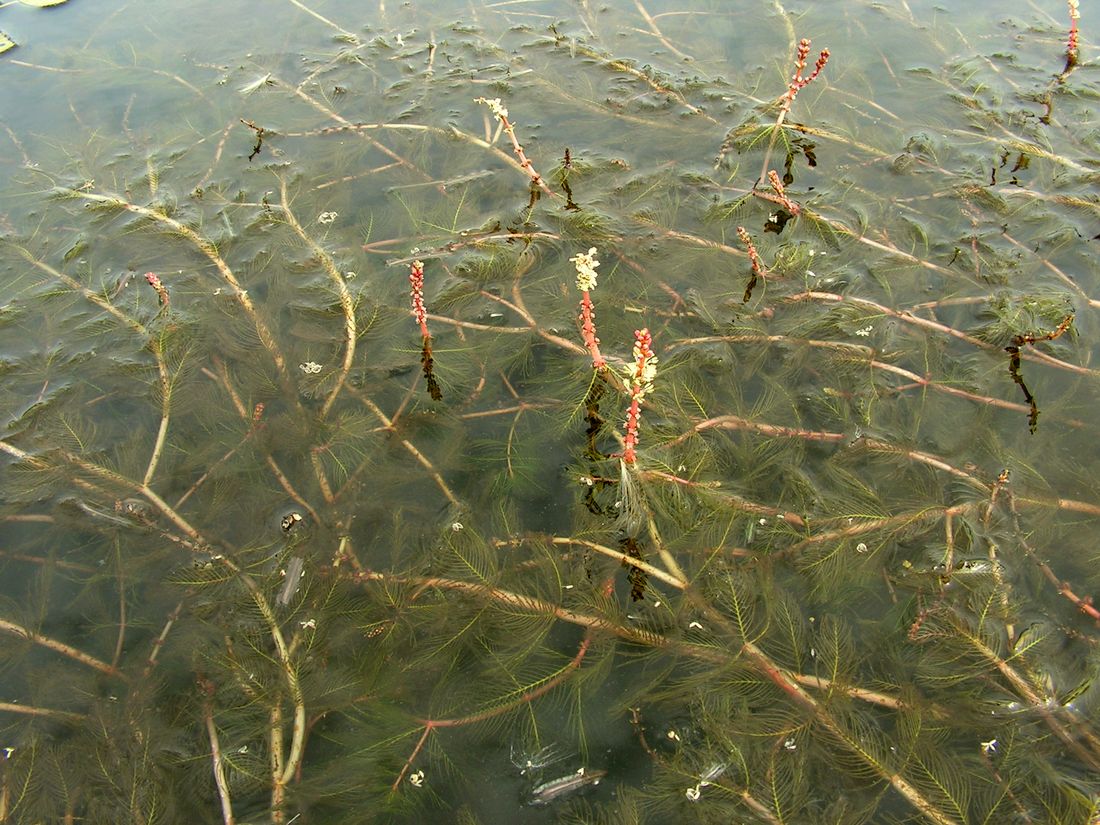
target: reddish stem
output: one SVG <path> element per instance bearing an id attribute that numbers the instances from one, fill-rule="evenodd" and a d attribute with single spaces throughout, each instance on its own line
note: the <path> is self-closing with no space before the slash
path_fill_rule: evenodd
<path id="1" fill-rule="evenodd" d="M 391 787 L 391 792 L 396 792 L 434 729 L 458 727 L 487 720 L 507 712 L 523 704 L 528 703 L 544 695 L 563 682 L 575 671 L 579 668 L 591 644 L 591 629 L 585 635 L 574 657 L 555 675 L 531 690 L 526 692 L 511 702 L 466 716 L 447 719 L 421 720 L 423 731 L 414 748 Z"/>

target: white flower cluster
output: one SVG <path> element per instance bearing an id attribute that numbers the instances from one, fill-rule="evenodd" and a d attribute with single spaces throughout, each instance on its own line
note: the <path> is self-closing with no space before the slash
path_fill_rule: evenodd
<path id="1" fill-rule="evenodd" d="M 639 401 L 645 395 L 652 391 L 657 369 L 658 358 L 655 356 L 648 358 L 640 374 L 632 376 L 641 389 L 638 395 Z"/>
<path id="2" fill-rule="evenodd" d="M 317 222 L 321 224 L 331 224 L 337 219 L 338 213 L 334 211 L 325 211 L 320 214 L 317 219 Z"/>
<path id="3" fill-rule="evenodd" d="M 489 99 L 481 97 L 475 100 L 475 102 L 486 105 L 490 110 L 494 116 L 507 119 L 508 115 L 508 110 L 503 106 L 500 98 Z"/>
<path id="4" fill-rule="evenodd" d="M 646 394 L 652 391 L 657 369 L 658 359 L 651 351 L 644 353 L 640 342 L 636 342 L 632 352 L 636 363 L 626 368 L 626 378 L 638 388 L 636 396 L 640 402 Z M 642 361 L 643 355 L 646 356 L 640 370 L 637 365 Z"/>
<path id="5" fill-rule="evenodd" d="M 1071 19 L 1076 20 L 1080 18 L 1079 5 L 1079 0 L 1068 0 L 1069 13 Z"/>
<path id="6" fill-rule="evenodd" d="M 596 289 L 598 274 L 595 269 L 601 264 L 595 257 L 597 249 L 593 247 L 586 253 L 580 253 L 569 260 L 574 263 L 577 273 L 577 288 L 583 292 L 588 292 Z"/>
<path id="7" fill-rule="evenodd" d="M 720 763 L 712 766 L 699 777 L 699 781 L 695 786 L 687 788 L 685 792 L 686 798 L 692 802 L 697 802 L 701 797 L 702 789 L 713 785 L 715 780 L 723 774 L 728 766 L 726 763 Z"/>

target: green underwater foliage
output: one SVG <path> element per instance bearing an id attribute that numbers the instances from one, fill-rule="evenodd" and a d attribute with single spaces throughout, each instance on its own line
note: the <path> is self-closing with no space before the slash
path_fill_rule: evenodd
<path id="1" fill-rule="evenodd" d="M 1096 54 L 1074 4 L 1018 2 L 945 11 L 927 3 L 822 2 L 803 10 L 713 0 L 408 4 L 271 0 L 261 12 L 202 0 L 188 10 L 186 32 L 167 1 L 105 13 L 84 0 L 11 18 L 49 27 L 0 56 L 0 814 L 7 823 L 686 822 L 831 823 L 1100 823 L 1100 641 L 1095 344 L 1100 294 Z"/>

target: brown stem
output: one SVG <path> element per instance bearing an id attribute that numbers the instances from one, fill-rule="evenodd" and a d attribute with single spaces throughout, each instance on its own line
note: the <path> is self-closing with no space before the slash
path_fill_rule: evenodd
<path id="1" fill-rule="evenodd" d="M 306 93 L 300 88 L 273 77 L 272 81 L 278 86 L 290 92 L 323 113 L 346 129 L 358 133 L 362 133 L 378 129 L 387 129 L 426 132 L 436 132 L 446 135 L 451 134 L 443 129 L 416 124 L 354 124 L 320 101 Z M 373 146 L 392 160 L 406 167 L 426 181 L 430 181 L 431 177 L 416 165 L 373 138 L 363 134 L 364 138 Z"/>
<path id="2" fill-rule="evenodd" d="M 833 303 L 842 303 L 867 309 L 875 313 L 894 318 L 904 323 L 945 334 L 987 351 L 999 351 L 998 347 L 941 323 L 925 319 L 904 310 L 895 310 L 870 300 L 846 295 L 813 291 L 808 291 L 784 298 L 785 301 L 796 302 L 809 300 Z M 1079 374 L 1093 377 L 1100 376 L 1100 371 L 1069 363 L 1037 351 L 1021 352 L 1022 358 L 1067 370 Z"/>
<path id="3" fill-rule="evenodd" d="M 150 485 L 165 446 L 171 411 L 171 390 L 172 386 L 164 360 L 159 342 L 155 342 L 151 345 L 154 351 L 158 368 L 158 379 L 160 384 L 161 416 L 153 448 L 142 483 L 146 486 Z"/>
<path id="4" fill-rule="evenodd" d="M 212 702 L 209 696 L 203 705 L 205 725 L 211 745 L 211 752 L 215 782 L 221 805 L 222 817 L 224 825 L 234 825 L 235 821 L 228 782 L 226 777 L 225 766 L 216 727 L 213 716 Z M 213 686 L 210 686 L 209 691 L 213 692 Z"/>
<path id="5" fill-rule="evenodd" d="M 214 357 L 213 361 L 217 374 L 204 367 L 202 372 L 223 387 L 241 418 L 250 424 L 253 429 L 249 432 L 253 434 L 257 428 L 257 412 L 255 407 L 251 414 L 235 389 L 232 384 L 227 367 L 221 359 Z M 314 523 L 320 524 L 321 520 L 319 514 L 305 498 L 299 494 L 273 457 L 269 453 L 266 457 L 266 463 L 280 485 L 288 495 L 300 506 L 309 513 Z"/>
<path id="6" fill-rule="evenodd" d="M 202 253 L 215 267 L 232 290 L 233 294 L 254 324 L 261 342 L 272 358 L 289 397 L 297 398 L 288 372 L 285 358 L 269 327 L 257 310 L 246 290 L 241 285 L 235 274 L 218 252 L 214 244 L 189 227 L 157 210 L 135 204 L 116 194 L 101 194 L 76 190 L 67 190 L 70 196 L 130 211 L 166 228 L 184 238 Z"/>
<path id="7" fill-rule="evenodd" d="M 161 418 L 153 450 L 148 463 L 143 483 L 149 485 L 164 448 L 170 413 L 171 386 L 161 344 L 151 337 L 149 329 L 134 318 L 120 310 L 102 294 L 92 291 L 65 273 L 39 260 L 23 247 L 13 245 L 14 249 L 32 265 L 65 284 L 71 290 L 79 293 L 86 299 L 100 308 L 147 341 L 158 369 L 158 377 L 161 387 Z"/>
<path id="8" fill-rule="evenodd" d="M 687 432 L 668 442 L 669 446 L 680 444 L 695 434 L 714 428 L 750 430 L 774 437 L 789 437 L 816 441 L 838 443 L 846 440 L 849 436 L 843 433 L 816 431 L 757 422 L 732 415 L 715 416 L 697 423 Z"/>
<path id="9" fill-rule="evenodd" d="M 678 589 L 683 589 L 684 583 L 681 579 L 647 563 L 638 558 L 590 540 L 577 538 L 552 536 L 547 538 L 552 545 L 574 545 L 586 547 L 626 565 L 643 571 L 653 578 L 660 580 Z M 519 546 L 530 541 L 537 541 L 541 537 L 535 536 L 528 536 L 504 540 L 497 540 L 492 543 L 497 547 Z"/>
<path id="10" fill-rule="evenodd" d="M 284 814 L 285 786 L 281 781 L 284 770 L 284 747 L 282 707 L 277 701 L 271 705 L 269 716 L 269 760 L 272 778 L 271 811 L 273 825 L 283 825 L 285 818 Z"/>
<path id="11" fill-rule="evenodd" d="M 320 451 L 324 448 L 316 447 L 310 450 L 310 461 L 322 495 L 326 504 L 332 505 L 335 499 L 324 468 L 320 458 Z"/>
<path id="12" fill-rule="evenodd" d="M 239 442 L 211 465 L 207 469 L 180 497 L 174 505 L 175 510 L 180 507 L 209 479 L 214 471 L 230 459 L 259 431 L 260 427 L 253 425 L 245 433 Z M 208 370 L 204 370 L 211 377 L 215 377 Z"/>
<path id="13" fill-rule="evenodd" d="M 563 682 L 575 671 L 579 668 L 591 644 L 591 631 L 585 634 L 574 657 L 555 673 L 543 678 L 538 686 L 524 692 L 503 704 L 462 717 L 434 720 L 420 720 L 424 730 L 411 754 L 405 762 L 391 787 L 391 791 L 395 793 L 433 730 L 443 728 L 459 727 L 484 721 L 506 713 L 521 705 L 529 703 L 542 696 Z"/>
<path id="14" fill-rule="evenodd" d="M 1010 511 L 1018 541 L 1030 559 L 1037 565 L 1044 576 L 1056 589 L 1058 593 L 1069 600 L 1083 613 L 1100 625 L 1100 612 L 1094 605 L 1091 597 L 1080 598 L 1073 590 L 1069 582 L 1060 579 L 1046 562 L 1041 559 L 1031 545 L 1026 539 L 1020 523 L 1015 497 L 1010 491 L 1006 490 Z"/>
<path id="15" fill-rule="evenodd" d="M 483 290 L 479 293 L 484 297 L 503 305 L 520 315 L 529 327 L 529 331 L 533 331 L 546 340 L 572 352 L 583 354 L 589 351 L 583 346 L 543 329 L 522 303 L 522 300 L 509 301 L 501 296 Z M 485 327 L 496 332 L 502 329 L 497 327 Z M 514 286 L 514 292 L 518 291 L 518 286 Z M 466 323 L 462 326 L 471 326 Z"/>
<path id="16" fill-rule="evenodd" d="M 0 630 L 20 637 L 58 653 L 107 675 L 127 681 L 128 677 L 111 665 L 62 642 L 37 633 L 21 625 L 4 619 L 0 619 Z"/>
<path id="17" fill-rule="evenodd" d="M 143 674 L 143 678 L 147 679 L 156 665 L 157 659 L 172 628 L 179 617 L 185 601 L 181 600 L 169 615 L 162 630 L 153 643 Z"/>
<path id="18" fill-rule="evenodd" d="M 795 553 L 805 547 L 824 542 L 830 542 L 884 529 L 901 528 L 933 519 L 966 513 L 975 510 L 978 505 L 975 501 L 950 507 L 931 507 L 916 511 L 858 521 L 846 527 L 817 533 L 781 551 L 781 554 Z"/>
<path id="19" fill-rule="evenodd" d="M 230 134 L 239 121 L 239 117 L 230 120 L 222 131 L 221 136 L 215 150 L 211 163 L 206 172 L 195 186 L 193 191 L 202 191 L 213 174 L 219 163 Z"/>
<path id="20" fill-rule="evenodd" d="M 46 566 L 55 567 L 59 569 L 71 570 L 87 574 L 100 572 L 99 568 L 58 559 L 41 557 L 28 554 L 17 553 L 4 550 L 0 550 L 0 556 L 19 561 Z"/>
<path id="21" fill-rule="evenodd" d="M 649 27 L 651 33 L 671 52 L 676 55 L 679 59 L 690 62 L 694 62 L 693 58 L 676 48 L 661 31 L 656 22 L 639 0 L 633 0 L 636 8 Z"/>
<path id="22" fill-rule="evenodd" d="M 693 105 L 679 92 L 661 84 L 648 73 L 640 70 L 629 61 L 611 58 L 580 41 L 573 40 L 569 43 L 571 53 L 578 54 L 600 63 L 616 73 L 629 74 L 655 91 L 672 97 L 691 112 L 715 125 L 719 125 L 719 121 L 702 109 Z M 547 84 L 561 93 L 561 84 L 554 82 L 554 78 L 547 78 Z"/>
<path id="23" fill-rule="evenodd" d="M 348 42 L 358 43 L 359 39 L 356 35 L 340 26 L 307 6 L 298 0 L 288 0 L 294 5 L 314 18 L 330 27 Z"/>
<path id="24" fill-rule="evenodd" d="M 623 638 L 656 648 L 669 648 L 710 661 L 727 661 L 739 653 L 675 642 L 655 632 L 639 628 L 625 627 L 598 617 L 586 616 L 535 598 L 505 591 L 490 586 L 439 577 L 425 577 L 415 579 L 424 586 L 450 589 L 493 600 L 527 611 L 549 614 L 594 630 L 606 630 Z M 798 704 L 810 712 L 840 742 L 862 757 L 864 751 L 862 745 L 830 715 L 826 709 L 803 688 L 800 681 L 772 661 L 763 651 L 748 640 L 743 640 L 739 654 Z M 872 760 L 868 765 L 925 816 L 939 825 L 958 825 L 955 821 L 944 814 L 922 795 L 918 789 L 898 774 L 892 773 Z M 385 573 L 365 572 L 353 577 L 360 581 L 381 581 L 398 579 Z M 428 734 L 427 724 L 417 751 L 421 748 Z M 721 620 L 712 609 L 706 608 L 707 614 Z M 832 687 L 832 683 L 821 681 L 816 685 Z M 411 758 L 401 776 L 411 764 Z"/>
<path id="25" fill-rule="evenodd" d="M 435 468 L 431 461 L 414 445 L 406 439 L 399 437 L 401 445 L 427 470 L 448 500 L 455 505 L 459 505 L 459 499 L 449 487 Z M 384 428 L 392 433 L 396 434 L 397 429 L 394 423 L 370 397 L 360 391 L 351 391 L 382 423 Z"/>
<path id="26" fill-rule="evenodd" d="M 1025 678 L 1018 673 L 1008 662 L 991 649 L 979 635 L 962 628 L 958 628 L 961 636 L 970 643 L 977 653 L 999 671 L 1014 691 L 1036 711 L 1060 740 L 1094 771 L 1100 770 L 1100 754 L 1086 749 L 1079 740 L 1083 737 L 1095 748 L 1098 744 L 1094 736 L 1090 735 L 1088 730 L 1079 726 L 1071 733 L 1054 715 L 1047 700 L 1037 694 Z"/>
<path id="27" fill-rule="evenodd" d="M 1027 413 L 1031 409 L 1026 405 L 976 393 L 936 381 L 903 368 L 874 358 L 875 350 L 868 346 L 839 341 L 805 339 L 782 335 L 744 335 L 704 336 L 679 340 L 667 345 L 668 350 L 700 344 L 718 342 L 750 342 L 799 344 L 811 347 L 831 349 L 852 357 L 866 358 L 865 363 L 872 368 L 895 374 L 910 380 L 913 387 L 926 388 L 986 405 L 1014 411 Z M 1078 419 L 1063 419 L 1066 424 L 1075 428 L 1083 428 L 1087 423 Z M 915 310 L 941 305 L 947 302 L 931 302 L 911 308 Z M 968 303 L 985 303 L 987 298 L 963 299 Z M 911 387 L 900 386 L 893 388 L 897 393 Z"/>
<path id="28" fill-rule="evenodd" d="M 354 359 L 357 331 L 354 304 L 343 274 L 339 271 L 330 255 L 310 236 L 306 233 L 290 208 L 285 177 L 280 176 L 279 181 L 281 204 L 287 222 L 303 242 L 307 244 L 320 262 L 337 292 L 344 320 L 345 341 L 343 362 L 335 385 L 327 397 L 321 411 L 321 418 L 327 417 L 342 389 L 349 373 Z"/>
<path id="29" fill-rule="evenodd" d="M 116 542 L 116 558 L 119 598 L 119 625 L 115 648 L 111 663 L 112 669 L 117 669 L 123 650 L 127 623 L 126 612 L 126 592 L 121 555 L 118 551 L 118 546 Z"/>
<path id="30" fill-rule="evenodd" d="M 723 482 L 717 481 L 702 482 L 682 478 L 666 472 L 654 470 L 639 470 L 638 475 L 643 478 L 659 480 L 704 491 L 709 498 L 716 499 L 734 509 L 758 515 L 779 518 L 791 526 L 804 529 L 806 522 L 800 515 L 779 508 L 750 501 L 735 494 L 724 492 L 717 492 Z"/>
<path id="31" fill-rule="evenodd" d="M 33 716 L 57 719 L 68 722 L 83 722 L 87 717 L 81 714 L 8 702 L 0 702 L 0 712 L 5 712 Z M 0 822 L 5 821 L 0 816 Z"/>

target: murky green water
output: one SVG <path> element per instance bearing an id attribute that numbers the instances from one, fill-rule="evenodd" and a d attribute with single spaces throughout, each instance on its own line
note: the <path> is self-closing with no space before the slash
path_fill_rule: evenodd
<path id="1" fill-rule="evenodd" d="M 1097 823 L 1100 804 L 1097 493 L 1098 82 L 1087 8 L 1077 65 L 1067 64 L 1068 6 L 1057 1 L 978 4 L 823 2 L 804 7 L 653 0 L 420 3 L 277 0 L 254 4 L 71 1 L 51 9 L 0 6 L 0 30 L 18 45 L 0 55 L 0 748 L 0 820 L 15 822 L 440 822 Z M 603 370 L 583 339 L 574 257 L 594 247 L 600 264 L 591 297 Z M 800 37 L 812 38 L 804 78 L 825 46 L 830 58 L 780 119 Z M 651 387 L 631 377 L 635 330 L 649 329 L 657 362 Z M 423 261 L 426 340 L 410 302 L 410 267 Z M 500 100 L 524 155 L 477 97 Z M 628 433 L 628 407 L 640 394 L 640 429 Z M 756 279 L 739 226 L 761 256 Z"/>

